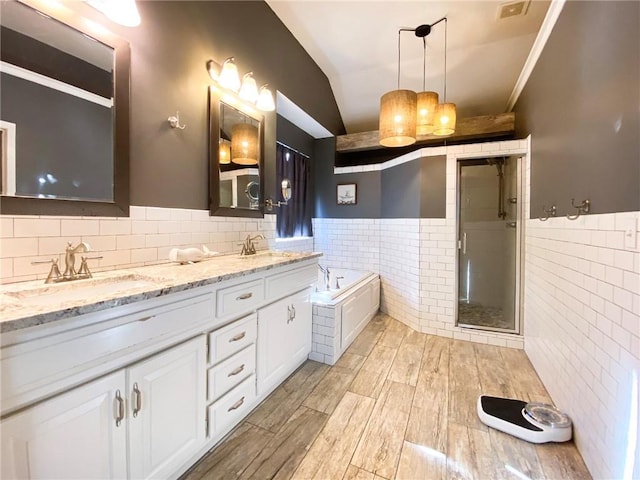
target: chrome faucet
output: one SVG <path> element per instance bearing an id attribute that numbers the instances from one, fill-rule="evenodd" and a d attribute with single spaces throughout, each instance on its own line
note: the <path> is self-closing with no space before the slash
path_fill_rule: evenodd
<path id="1" fill-rule="evenodd" d="M 324 290 L 330 290 L 330 271 L 328 265 L 327 267 L 321 266 L 323 265 L 318 264 L 318 266 L 320 270 L 324 275 Z"/>
<path id="2" fill-rule="evenodd" d="M 80 271 L 76 271 L 75 266 L 75 255 L 78 253 L 85 253 L 91 251 L 90 245 L 84 242 L 80 242 L 77 246 L 73 247 L 72 242 L 68 242 L 65 253 L 65 270 L 62 276 L 67 279 L 72 279 L 77 278 L 81 274 L 89 277 L 91 276 L 86 263 L 86 258 L 83 256 Z"/>
<path id="3" fill-rule="evenodd" d="M 249 233 L 245 240 L 242 244 L 242 249 L 240 253 L 241 256 L 252 255 L 256 254 L 256 249 L 253 241 L 260 239 L 264 240 L 265 238 L 263 234 L 260 233 L 252 237 Z"/>

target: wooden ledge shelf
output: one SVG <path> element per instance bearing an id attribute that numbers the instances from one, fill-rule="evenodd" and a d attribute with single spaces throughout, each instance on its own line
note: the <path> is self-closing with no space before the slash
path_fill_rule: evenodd
<path id="1" fill-rule="evenodd" d="M 439 143 L 445 140 L 459 141 L 466 140 L 489 138 L 509 135 L 515 133 L 515 112 L 508 112 L 503 114 L 472 117 L 458 119 L 455 133 L 448 136 L 437 136 L 430 134 L 417 137 L 416 145 Z M 386 148 L 380 145 L 378 137 L 379 131 L 372 131 L 336 136 L 336 152 L 342 153 Z"/>

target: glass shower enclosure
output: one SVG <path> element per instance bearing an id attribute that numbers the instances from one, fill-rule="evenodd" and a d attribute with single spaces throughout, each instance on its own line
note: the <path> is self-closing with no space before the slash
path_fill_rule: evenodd
<path id="1" fill-rule="evenodd" d="M 519 162 L 517 157 L 496 157 L 460 161 L 458 165 L 458 226 L 458 295 L 457 326 L 513 333 L 520 333 L 520 223 L 521 215 Z"/>

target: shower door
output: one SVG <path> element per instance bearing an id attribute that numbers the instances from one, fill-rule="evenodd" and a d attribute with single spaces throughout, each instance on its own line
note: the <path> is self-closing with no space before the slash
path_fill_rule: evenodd
<path id="1" fill-rule="evenodd" d="M 458 305 L 457 326 L 514 333 L 519 333 L 519 264 L 520 212 L 518 159 L 514 157 L 493 158 L 459 161 L 459 186 L 458 213 L 459 227 L 458 256 Z"/>

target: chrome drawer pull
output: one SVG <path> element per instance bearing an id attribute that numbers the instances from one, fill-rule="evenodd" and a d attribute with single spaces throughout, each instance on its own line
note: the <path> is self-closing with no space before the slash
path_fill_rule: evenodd
<path id="1" fill-rule="evenodd" d="M 240 400 L 231 406 L 227 411 L 230 412 L 239 408 L 243 405 L 245 399 L 244 395 Z"/>
<path id="2" fill-rule="evenodd" d="M 229 373 L 228 376 L 229 377 L 237 375 L 243 371 L 245 366 L 245 364 L 242 364 L 242 365 L 238 367 Z"/>
<path id="3" fill-rule="evenodd" d="M 253 294 L 252 292 L 248 292 L 238 296 L 237 298 L 236 296 L 236 300 L 245 300 L 251 298 Z"/>
<path id="4" fill-rule="evenodd" d="M 135 396 L 135 402 L 133 410 L 133 417 L 136 418 L 141 409 L 142 399 L 141 391 L 139 389 L 137 382 L 133 384 L 133 392 Z"/>
<path id="5" fill-rule="evenodd" d="M 118 403 L 118 409 L 115 423 L 117 428 L 120 426 L 125 414 L 124 401 L 121 395 L 120 390 L 117 390 L 115 394 L 115 398 Z"/>
<path id="6" fill-rule="evenodd" d="M 238 341 L 242 339 L 246 336 L 246 332 L 242 332 L 229 339 L 230 344 L 232 342 Z"/>

